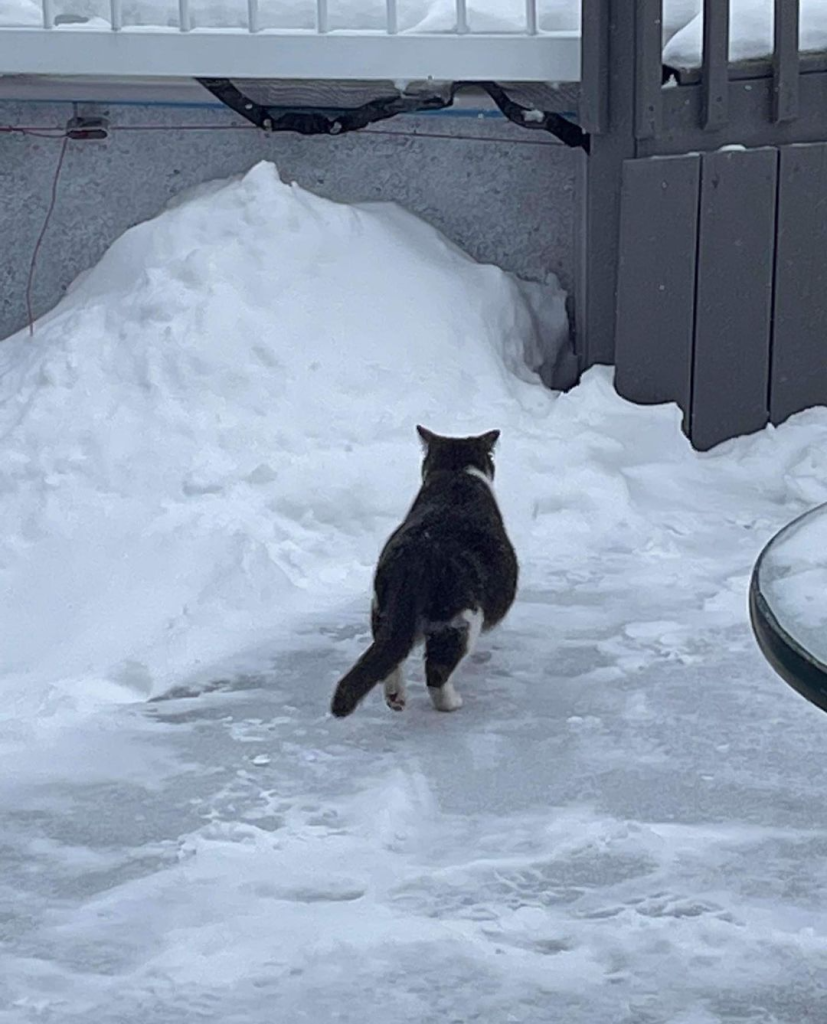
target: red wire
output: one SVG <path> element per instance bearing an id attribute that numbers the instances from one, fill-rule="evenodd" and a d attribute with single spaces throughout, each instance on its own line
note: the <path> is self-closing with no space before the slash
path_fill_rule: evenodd
<path id="1" fill-rule="evenodd" d="M 62 145 L 53 180 L 49 207 L 32 255 L 26 289 L 26 301 L 30 336 L 34 336 L 34 318 L 32 304 L 32 292 L 38 255 L 56 204 L 58 183 L 66 152 L 69 136 L 64 127 L 0 125 L 0 133 L 17 134 L 45 139 L 62 140 Z M 368 128 L 367 134 L 407 137 L 489 142 L 506 142 L 512 144 L 534 145 L 553 144 L 539 139 L 511 139 L 480 136 L 457 136 L 444 133 L 416 131 L 408 132 L 395 130 Z M 206 130 L 245 131 L 259 131 L 255 125 L 185 125 L 171 126 L 159 125 L 109 126 L 109 131 L 202 131 Z"/>
<path id="2" fill-rule="evenodd" d="M 66 136 L 65 129 L 48 127 L 40 128 L 17 126 L 0 125 L 0 133 L 14 134 L 14 133 L 50 139 L 60 139 Z M 59 134 L 52 134 L 53 132 Z"/>
<path id="3" fill-rule="evenodd" d="M 514 138 L 483 136 L 467 136 L 425 131 L 408 131 L 367 127 L 363 134 L 396 136 L 411 138 L 427 138 L 457 141 L 494 142 L 518 145 L 557 145 L 553 142 L 542 138 Z M 224 125 L 207 124 L 203 125 L 110 125 L 106 130 L 112 132 L 169 131 L 261 131 L 254 125 Z M 0 133 L 17 133 L 44 138 L 59 139 L 65 137 L 65 129 L 58 127 L 37 128 L 26 126 L 0 126 Z"/>
<path id="4" fill-rule="evenodd" d="M 261 130 L 252 124 L 226 125 L 207 124 L 207 125 L 109 125 L 106 131 L 163 131 L 167 130 L 176 131 L 227 130 L 234 131 Z M 58 126 L 34 126 L 0 125 L 0 133 L 15 133 L 46 138 L 63 138 L 66 134 L 66 129 Z"/>
<path id="5" fill-rule="evenodd" d="M 32 293 L 37 257 L 56 203 L 58 183 L 68 143 L 68 136 L 64 134 L 63 141 L 52 184 L 51 201 L 32 255 L 27 282 L 26 299 L 30 336 L 34 336 L 34 318 L 32 304 Z"/>

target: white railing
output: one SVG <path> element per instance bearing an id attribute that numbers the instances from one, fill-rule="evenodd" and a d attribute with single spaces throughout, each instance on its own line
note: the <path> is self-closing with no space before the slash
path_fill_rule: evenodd
<path id="1" fill-rule="evenodd" d="M 514 30 L 490 32 L 476 30 L 468 0 L 454 0 L 456 19 L 452 29 L 440 32 L 401 27 L 398 0 L 385 0 L 384 27 L 368 29 L 332 27 L 328 0 L 315 0 L 315 27 L 303 29 L 285 29 L 263 25 L 259 0 L 246 0 L 246 23 L 235 27 L 202 27 L 193 24 L 189 0 L 178 0 L 177 25 L 126 25 L 123 0 L 109 0 L 108 27 L 56 18 L 54 0 L 41 0 L 42 25 L 3 25 L 0 2 L 0 74 L 70 75 L 117 77 L 225 77 L 287 79 L 423 80 L 578 81 L 580 70 L 580 35 L 573 31 L 543 32 L 539 27 L 538 0 L 527 0 Z"/>

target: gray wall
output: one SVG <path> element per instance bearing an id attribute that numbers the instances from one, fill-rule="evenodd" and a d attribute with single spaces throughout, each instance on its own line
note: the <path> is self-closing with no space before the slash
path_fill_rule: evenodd
<path id="1" fill-rule="evenodd" d="M 517 128 L 500 117 L 445 115 L 405 116 L 341 138 L 264 135 L 256 130 L 211 130 L 206 127 L 240 124 L 232 113 L 210 106 L 84 104 L 81 113 L 107 115 L 113 130 L 106 141 L 69 141 L 59 183 L 57 202 L 38 256 L 33 292 L 35 316 L 51 308 L 77 274 L 95 263 L 109 244 L 128 227 L 157 213 L 172 196 L 197 183 L 243 172 L 260 159 L 274 159 L 284 176 L 336 200 L 395 200 L 441 229 L 474 257 L 536 280 L 552 269 L 570 291 L 575 275 L 576 181 L 582 155 L 566 149 L 550 137 Z M 31 257 L 46 214 L 61 142 L 34 136 L 0 133 L 0 339 L 26 324 L 25 292 Z M 73 113 L 72 103 L 0 100 L 0 124 L 36 128 L 64 126 Z M 150 124 L 158 130 L 127 130 Z"/>

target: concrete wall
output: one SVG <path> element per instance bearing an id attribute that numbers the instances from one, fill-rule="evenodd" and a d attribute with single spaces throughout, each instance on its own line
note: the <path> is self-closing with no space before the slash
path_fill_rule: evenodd
<path id="1" fill-rule="evenodd" d="M 283 176 L 337 201 L 395 200 L 437 226 L 473 256 L 536 280 L 552 269 L 571 290 L 575 276 L 576 181 L 582 155 L 566 149 L 550 137 L 517 128 L 500 117 L 459 115 L 405 116 L 341 138 L 263 135 L 218 106 L 84 104 L 81 113 L 108 117 L 112 129 L 106 141 L 69 141 L 61 173 L 55 208 L 38 256 L 32 296 L 35 316 L 51 308 L 77 274 L 95 263 L 109 244 L 128 227 L 155 214 L 177 193 L 203 181 L 241 173 L 261 159 L 275 160 Z M 26 288 L 32 254 L 48 208 L 61 142 L 30 135 L 0 133 L 0 339 L 26 325 Z M 32 128 L 63 127 L 74 112 L 72 103 L 0 100 L 0 124 Z"/>

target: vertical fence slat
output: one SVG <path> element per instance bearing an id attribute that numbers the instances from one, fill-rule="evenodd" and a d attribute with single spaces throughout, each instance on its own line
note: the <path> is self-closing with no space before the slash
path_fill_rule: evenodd
<path id="1" fill-rule="evenodd" d="M 528 35 L 536 35 L 538 30 L 537 4 L 537 0 L 526 0 L 526 30 Z"/>
<path id="2" fill-rule="evenodd" d="M 609 115 L 609 27 L 610 13 L 608 0 L 583 0 L 582 11 L 580 121 L 584 130 L 595 135 L 603 134 L 608 129 Z"/>
<path id="3" fill-rule="evenodd" d="M 53 0 L 41 0 L 42 4 L 42 8 L 43 24 L 44 28 L 49 29 L 53 28 L 54 23 Z"/>
<path id="4" fill-rule="evenodd" d="M 328 4 L 327 0 L 316 0 L 316 29 L 319 34 L 326 34 L 329 30 L 329 19 Z"/>
<path id="5" fill-rule="evenodd" d="M 460 34 L 467 34 L 469 30 L 467 10 L 467 4 L 466 0 L 455 0 L 457 24 L 457 32 Z"/>
<path id="6" fill-rule="evenodd" d="M 122 27 L 122 0 L 110 0 L 110 16 L 111 26 L 114 31 L 119 31 Z"/>
<path id="7" fill-rule="evenodd" d="M 581 367 L 614 362 L 616 317 L 616 298 L 621 200 L 619 185 L 624 161 L 635 158 L 634 115 L 635 86 L 634 79 L 636 5 L 626 0 L 597 0 L 593 11 L 599 16 L 597 1 L 602 8 L 604 39 L 602 54 L 606 92 L 601 100 L 606 117 L 603 133 L 591 133 L 589 154 L 580 164 L 583 196 L 585 208 L 577 238 L 575 301 L 575 344 Z"/>
<path id="8" fill-rule="evenodd" d="M 386 27 L 388 35 L 396 35 L 398 32 L 398 21 L 397 0 L 386 0 Z"/>
<path id="9" fill-rule="evenodd" d="M 659 134 L 662 121 L 662 0 L 638 0 L 638 9 L 636 27 L 635 93 L 635 134 L 638 139 L 650 139 Z"/>
<path id="10" fill-rule="evenodd" d="M 780 157 L 774 327 L 770 392 L 770 412 L 772 423 L 779 424 L 790 415 L 815 405 L 827 405 L 827 357 L 824 325 L 827 321 L 827 262 L 823 259 L 827 246 L 827 143 L 783 146 Z"/>
<path id="11" fill-rule="evenodd" d="M 794 120 L 799 116 L 799 0 L 775 0 L 775 36 L 773 60 L 774 95 L 773 102 L 773 116 L 776 123 Z"/>
<path id="12" fill-rule="evenodd" d="M 249 33 L 256 33 L 259 31 L 258 8 L 258 0 L 248 0 L 247 6 L 248 10 L 247 25 Z"/>
<path id="13" fill-rule="evenodd" d="M 728 69 L 729 55 L 730 17 L 729 3 L 721 0 L 704 0 L 703 9 L 704 22 L 703 35 L 703 67 L 702 71 L 703 107 L 703 126 L 708 130 L 717 130 L 722 128 L 728 123 L 729 89 L 729 73 Z"/>
<path id="14" fill-rule="evenodd" d="M 623 174 L 615 363 L 615 385 L 621 396 L 642 404 L 676 402 L 687 415 L 690 408 L 698 218 L 701 163 L 699 155 L 625 161 Z"/>
<path id="15" fill-rule="evenodd" d="M 189 0 L 178 0 L 179 14 L 179 29 L 183 32 L 187 32 L 191 30 L 191 22 L 189 6 Z"/>
<path id="16" fill-rule="evenodd" d="M 706 153 L 702 159 L 702 170 L 690 437 L 695 446 L 704 451 L 724 440 L 763 428 L 769 420 L 768 396 L 775 237 L 775 223 L 778 151 L 768 149 Z"/>

